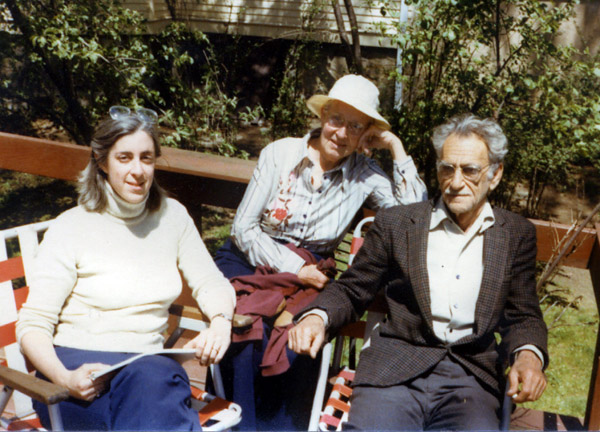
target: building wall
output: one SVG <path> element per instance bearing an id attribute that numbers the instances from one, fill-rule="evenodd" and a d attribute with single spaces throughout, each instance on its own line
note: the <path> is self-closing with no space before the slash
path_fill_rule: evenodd
<path id="1" fill-rule="evenodd" d="M 170 2 L 176 4 L 175 13 L 179 19 L 186 22 L 192 27 L 208 33 L 220 33 L 273 38 L 283 38 L 292 39 L 301 34 L 303 28 L 307 28 L 307 18 L 310 14 L 312 1 L 306 0 L 174 0 Z M 362 46 L 390 47 L 388 40 L 380 40 L 377 23 L 390 21 L 398 14 L 397 10 L 384 10 L 381 2 L 374 1 L 372 7 L 365 9 L 363 0 L 353 0 Z M 171 14 L 166 0 L 124 0 L 123 4 L 127 7 L 141 12 L 147 17 L 151 31 L 158 31 L 171 21 Z M 340 41 L 334 14 L 329 0 L 321 0 L 321 11 L 315 14 L 313 24 L 315 38 L 320 41 L 330 43 L 339 43 Z M 351 30 L 343 2 L 339 2 L 343 14 L 348 35 Z"/>
<path id="2" fill-rule="evenodd" d="M 580 4 L 576 5 L 576 16 L 569 22 L 563 25 L 561 29 L 561 35 L 559 38 L 559 43 L 572 45 L 579 49 L 589 48 L 591 53 L 600 53 L 600 0 L 583 0 Z"/>

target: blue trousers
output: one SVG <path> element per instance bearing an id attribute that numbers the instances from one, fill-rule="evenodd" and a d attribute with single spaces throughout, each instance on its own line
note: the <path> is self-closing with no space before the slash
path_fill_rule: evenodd
<path id="1" fill-rule="evenodd" d="M 158 430 L 197 431 L 201 430 L 197 411 L 191 408 L 189 379 L 184 369 L 176 360 L 163 356 L 147 356 L 135 361 L 121 370 L 118 374 L 114 376 L 103 393 L 91 403 L 70 397 L 59 404 L 65 430 Z M 135 354 L 115 352 L 89 351 L 63 347 L 55 347 L 58 357 L 67 369 L 73 370 L 85 363 L 98 362 L 108 364 L 115 364 L 128 358 Z M 50 420 L 46 405 L 34 401 L 34 407 L 44 427 L 50 430 Z M 37 374 L 41 378 L 46 379 L 43 375 Z"/>
<path id="2" fill-rule="evenodd" d="M 344 424 L 343 430 L 397 430 L 410 431 L 433 430 L 486 431 L 499 429 L 500 399 L 462 367 L 457 361 L 447 356 L 431 370 L 409 382 L 388 387 L 379 387 L 359 386 L 355 387 L 352 396 L 348 423 Z"/>
<path id="3" fill-rule="evenodd" d="M 314 360 L 308 356 L 299 355 L 286 348 L 290 369 L 283 374 L 270 377 L 263 377 L 259 368 L 272 328 L 268 323 L 263 323 L 263 341 L 232 343 L 220 365 L 227 398 L 239 404 L 242 408 L 242 422 L 237 426 L 238 430 L 266 431 L 271 430 L 307 430 L 313 397 L 316 386 L 320 361 L 320 355 Z M 246 259 L 244 254 L 228 239 L 215 255 L 215 263 L 227 278 L 254 274 L 255 269 Z M 317 259 L 322 258 L 316 255 Z"/>

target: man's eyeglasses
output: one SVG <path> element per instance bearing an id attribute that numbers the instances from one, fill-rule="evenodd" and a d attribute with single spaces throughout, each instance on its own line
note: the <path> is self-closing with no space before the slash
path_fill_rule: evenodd
<path id="1" fill-rule="evenodd" d="M 115 120 L 122 119 L 131 116 L 136 116 L 144 122 L 152 125 L 157 123 L 158 119 L 158 114 L 154 110 L 147 108 L 139 108 L 133 111 L 128 107 L 118 105 L 120 106 L 111 106 L 109 110 L 110 117 Z"/>
<path id="2" fill-rule="evenodd" d="M 436 164 L 438 174 L 442 179 L 453 178 L 457 169 L 467 181 L 476 182 L 480 180 L 482 173 L 488 169 L 492 164 L 488 164 L 482 167 L 474 164 L 458 166 L 449 163 L 444 161 L 438 160 Z"/>
<path id="3" fill-rule="evenodd" d="M 366 129 L 368 125 L 363 124 L 359 122 L 353 121 L 347 121 L 345 117 L 341 113 L 333 113 L 327 114 L 327 119 L 326 123 L 335 128 L 341 128 L 346 126 L 347 130 L 350 135 L 358 136 L 362 134 Z"/>

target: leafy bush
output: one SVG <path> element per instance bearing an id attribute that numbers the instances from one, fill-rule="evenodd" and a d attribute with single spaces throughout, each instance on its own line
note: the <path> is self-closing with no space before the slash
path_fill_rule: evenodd
<path id="1" fill-rule="evenodd" d="M 562 46 L 555 43 L 561 25 L 573 16 L 575 1 L 559 2 L 556 6 L 535 0 L 500 0 L 492 2 L 485 0 L 406 0 L 416 13 L 408 23 L 397 22 L 393 28 L 381 28 L 402 51 L 402 73 L 395 78 L 403 85 L 403 104 L 397 117 L 396 124 L 411 153 L 425 171 L 426 184 L 435 185 L 435 156 L 430 144 L 432 125 L 440 124 L 453 115 L 465 112 L 498 119 L 509 138 L 510 150 L 505 168 L 505 179 L 493 197 L 498 205 L 514 208 L 516 200 L 515 189 L 518 182 L 528 185 L 529 192 L 524 212 L 530 216 L 537 216 L 544 189 L 549 186 L 563 187 L 573 180 L 581 163 L 592 164 L 600 170 L 600 60 L 585 51 L 580 52 L 571 46 Z"/>
<path id="2" fill-rule="evenodd" d="M 142 15 L 124 7 L 116 0 L 83 1 L 73 2 L 63 0 L 22 2 L 15 0 L 0 0 L 0 6 L 8 13 L 0 37 L 0 58 L 2 62 L 0 95 L 2 99 L 0 118 L 10 131 L 35 134 L 36 122 L 46 120 L 63 129 L 72 139 L 81 144 L 87 144 L 98 119 L 105 116 L 110 106 L 116 104 L 138 107 L 143 106 L 154 109 L 160 114 L 160 124 L 167 144 L 185 148 L 201 148 L 208 142 L 216 143 L 216 151 L 226 154 L 236 153 L 232 142 L 237 130 L 237 100 L 234 95 L 227 94 L 219 84 L 220 65 L 206 36 L 179 23 L 170 24 L 159 35 L 148 35 Z"/>

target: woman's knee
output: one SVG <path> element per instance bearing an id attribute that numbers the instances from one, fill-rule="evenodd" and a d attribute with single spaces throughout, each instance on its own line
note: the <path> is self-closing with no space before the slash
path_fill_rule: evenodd
<path id="1" fill-rule="evenodd" d="M 175 360 L 165 356 L 154 355 L 152 356 L 146 356 L 139 359 L 126 366 L 113 380 L 119 382 L 126 382 L 130 385 L 138 385 L 146 388 L 157 385 L 175 385 L 179 384 L 189 387 L 189 379 L 183 367 Z"/>

